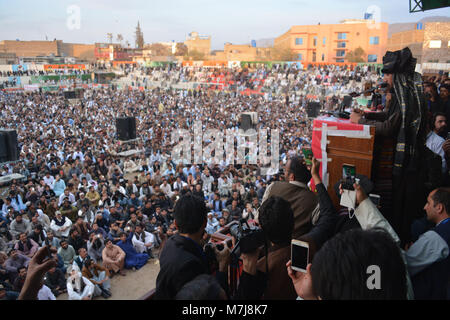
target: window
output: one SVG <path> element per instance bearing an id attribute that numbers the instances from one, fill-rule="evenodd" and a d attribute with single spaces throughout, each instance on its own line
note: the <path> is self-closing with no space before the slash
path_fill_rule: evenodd
<path id="1" fill-rule="evenodd" d="M 323 37 L 323 45 L 326 45 L 326 37 Z M 449 41 L 449 43 L 450 43 L 450 42 Z"/>
<path id="2" fill-rule="evenodd" d="M 345 54 L 345 50 L 338 50 L 336 56 L 341 57 L 343 57 Z"/>
<path id="3" fill-rule="evenodd" d="M 441 42 L 443 41 L 439 40 L 431 40 L 429 46 L 429 48 L 441 48 Z"/>
<path id="4" fill-rule="evenodd" d="M 312 57 L 312 62 L 316 62 L 316 52 L 313 52 Z"/>
<path id="5" fill-rule="evenodd" d="M 297 60 L 302 61 L 302 54 L 298 54 Z"/>
<path id="6" fill-rule="evenodd" d="M 313 46 L 317 46 L 317 37 L 314 37 L 313 42 Z"/>
<path id="7" fill-rule="evenodd" d="M 346 46 L 346 42 L 338 42 L 337 45 L 338 48 L 345 48 Z"/>
<path id="8" fill-rule="evenodd" d="M 338 33 L 338 39 L 341 40 L 345 40 L 347 37 L 347 33 Z"/>
<path id="9" fill-rule="evenodd" d="M 368 62 L 377 62 L 377 55 L 368 55 Z"/>
<path id="10" fill-rule="evenodd" d="M 303 43 L 303 38 L 296 38 L 295 40 L 295 44 L 298 45 L 302 45 Z"/>
<path id="11" fill-rule="evenodd" d="M 336 59 L 336 62 L 340 63 L 341 61 L 341 63 L 345 62 L 344 59 Z"/>
<path id="12" fill-rule="evenodd" d="M 377 36 L 373 37 L 370 37 L 370 44 L 373 45 L 378 45 L 379 43 L 379 37 Z"/>
<path id="13" fill-rule="evenodd" d="M 322 54 L 322 61 L 326 60 L 325 59 L 325 54 Z"/>

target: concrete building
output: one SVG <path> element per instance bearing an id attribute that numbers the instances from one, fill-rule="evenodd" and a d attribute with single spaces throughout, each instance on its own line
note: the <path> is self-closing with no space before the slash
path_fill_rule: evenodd
<path id="1" fill-rule="evenodd" d="M 349 62 L 346 57 L 349 52 L 359 47 L 365 51 L 364 62 L 371 62 L 382 63 L 382 58 L 386 51 L 388 27 L 388 24 L 383 22 L 377 23 L 373 20 L 344 20 L 340 24 L 292 26 L 287 32 L 275 39 L 274 44 L 275 49 L 280 50 L 290 49 L 294 56 L 295 60 L 306 62 L 323 62 L 328 63 Z"/>
<path id="2" fill-rule="evenodd" d="M 413 29 L 415 30 L 403 31 L 392 34 L 387 43 L 387 51 L 395 51 L 400 50 L 408 46 L 412 52 L 413 56 L 418 59 L 418 63 L 420 63 L 422 59 L 422 50 L 424 38 L 424 29 Z"/>
<path id="3" fill-rule="evenodd" d="M 60 56 L 68 56 L 77 58 L 81 60 L 90 61 L 95 61 L 94 49 L 95 45 L 83 44 L 65 43 L 61 40 L 47 41 L 20 41 L 4 40 L 0 42 L 0 52 L 14 54 L 19 58 L 28 57 L 28 58 L 37 57 Z"/>
<path id="4" fill-rule="evenodd" d="M 0 52 L 0 65 L 11 64 L 16 64 L 18 63 L 18 59 L 15 53 L 8 53 Z"/>
<path id="5" fill-rule="evenodd" d="M 206 56 L 210 55 L 211 49 L 211 36 L 202 36 L 197 33 L 199 32 L 191 32 L 188 36 L 184 43 L 187 47 L 188 49 L 188 53 L 195 51 L 199 52 Z"/>
<path id="6" fill-rule="evenodd" d="M 80 60 L 91 62 L 95 62 L 95 45 L 93 44 L 87 44 L 65 43 L 61 43 L 60 48 L 60 55 L 71 57 L 74 57 Z"/>
<path id="7" fill-rule="evenodd" d="M 410 29 L 399 32 L 392 33 L 388 40 L 387 50 L 392 51 L 400 50 L 406 47 L 410 48 L 414 57 L 417 58 L 417 62 L 420 66 L 419 72 L 428 73 L 436 73 L 440 71 L 450 71 L 450 22 L 420 22 L 410 26 Z"/>
<path id="8" fill-rule="evenodd" d="M 4 40 L 0 42 L 0 52 L 11 53 L 15 53 L 17 57 L 29 57 L 42 56 L 59 55 L 58 46 L 60 46 L 62 42 L 61 40 L 47 41 L 22 41 Z"/>
<path id="9" fill-rule="evenodd" d="M 211 60 L 224 61 L 258 61 L 271 60 L 272 48 L 258 47 L 254 47 L 250 45 L 238 45 L 230 43 L 225 43 L 223 51 L 215 51 L 210 57 Z"/>

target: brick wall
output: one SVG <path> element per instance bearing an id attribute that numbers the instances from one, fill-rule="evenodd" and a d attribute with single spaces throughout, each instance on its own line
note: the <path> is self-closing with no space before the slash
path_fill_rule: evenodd
<path id="1" fill-rule="evenodd" d="M 422 62 L 425 63 L 431 62 L 442 63 L 447 63 L 450 59 L 450 50 L 449 46 L 450 36 L 450 22 L 431 22 L 425 24 L 425 29 L 423 45 Z M 441 48 L 430 48 L 430 41 L 441 40 Z"/>
<path id="2" fill-rule="evenodd" d="M 10 53 L 15 53 L 19 57 L 25 57 L 46 56 L 51 54 L 58 55 L 58 41 L 17 41 L 5 40 L 0 42 L 0 51 Z"/>

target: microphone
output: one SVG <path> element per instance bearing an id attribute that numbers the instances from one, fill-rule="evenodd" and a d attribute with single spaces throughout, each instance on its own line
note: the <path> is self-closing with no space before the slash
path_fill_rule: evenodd
<path id="1" fill-rule="evenodd" d="M 373 93 L 375 90 L 379 89 L 383 89 L 388 87 L 388 83 L 384 82 L 377 85 L 377 86 L 364 91 L 359 93 L 353 92 L 348 95 L 352 96 L 353 98 L 355 97 L 359 97 L 361 95 L 369 93 Z"/>

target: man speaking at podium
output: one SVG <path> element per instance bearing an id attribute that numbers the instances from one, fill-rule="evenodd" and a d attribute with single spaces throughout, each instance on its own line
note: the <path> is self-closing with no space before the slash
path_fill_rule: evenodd
<path id="1" fill-rule="evenodd" d="M 350 122 L 375 126 L 374 164 L 373 169 L 373 179 L 375 183 L 375 193 L 381 194 L 381 210 L 399 235 L 403 244 L 410 242 L 410 230 L 412 221 L 423 216 L 423 207 L 426 201 L 426 195 L 439 184 L 439 177 L 433 178 L 431 165 L 434 154 L 425 146 L 426 138 L 426 108 L 422 84 L 422 78 L 420 74 L 415 72 L 416 61 L 408 47 L 398 51 L 392 52 L 388 51 L 383 58 L 383 68 L 384 80 L 387 85 L 386 92 L 386 104 L 384 112 L 366 113 L 355 111 L 351 113 Z"/>

